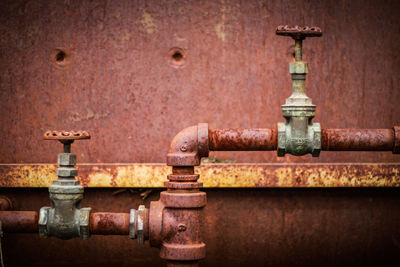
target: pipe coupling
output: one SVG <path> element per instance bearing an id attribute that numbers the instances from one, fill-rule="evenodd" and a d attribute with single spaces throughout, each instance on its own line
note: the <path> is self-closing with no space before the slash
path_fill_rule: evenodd
<path id="1" fill-rule="evenodd" d="M 132 209 L 130 210 L 129 231 L 129 237 L 132 239 L 137 239 L 138 244 L 144 245 L 144 241 L 148 239 L 149 225 L 148 220 L 149 222 L 149 211 L 144 205 L 140 205 L 136 211 L 136 209 Z"/>
<path id="2" fill-rule="evenodd" d="M 200 165 L 200 159 L 203 157 L 208 157 L 209 153 L 209 147 L 208 124 L 206 123 L 199 123 L 198 125 L 186 128 L 180 132 L 176 135 L 171 143 L 169 151 L 167 155 L 167 165 L 172 166 L 196 166 Z"/>

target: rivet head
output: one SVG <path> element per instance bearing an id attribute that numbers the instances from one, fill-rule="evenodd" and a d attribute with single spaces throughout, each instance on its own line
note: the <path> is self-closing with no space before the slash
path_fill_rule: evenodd
<path id="1" fill-rule="evenodd" d="M 180 149 L 182 152 L 186 152 L 187 150 L 187 146 L 186 145 L 182 145 Z"/>

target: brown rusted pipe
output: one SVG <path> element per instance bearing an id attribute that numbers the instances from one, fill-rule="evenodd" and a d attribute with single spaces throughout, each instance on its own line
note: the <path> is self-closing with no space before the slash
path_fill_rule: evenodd
<path id="1" fill-rule="evenodd" d="M 390 151 L 394 150 L 395 142 L 395 137 L 393 129 L 322 129 L 322 150 L 333 151 Z"/>
<path id="2" fill-rule="evenodd" d="M 90 213 L 90 234 L 95 235 L 129 235 L 129 213 L 120 213 L 100 212 Z"/>
<path id="3" fill-rule="evenodd" d="M 90 214 L 90 234 L 95 235 L 129 235 L 129 213 L 96 212 Z M 2 223 L 3 231 L 7 233 L 39 233 L 38 226 L 38 212 L 34 211 L 0 211 L 0 219 Z"/>
<path id="4" fill-rule="evenodd" d="M 270 129 L 209 129 L 209 149 L 216 151 L 256 151 L 277 150 L 277 135 L 276 130 Z"/>
<path id="5" fill-rule="evenodd" d="M 0 220 L 2 223 L 2 230 L 7 233 L 39 233 L 38 222 L 38 212 L 32 211 L 0 211 Z"/>

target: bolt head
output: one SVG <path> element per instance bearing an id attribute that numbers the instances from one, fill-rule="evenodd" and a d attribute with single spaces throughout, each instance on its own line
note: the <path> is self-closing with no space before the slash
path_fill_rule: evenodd
<path id="1" fill-rule="evenodd" d="M 58 154 L 58 164 L 61 166 L 75 166 L 76 164 L 76 155 L 71 153 L 62 153 Z"/>

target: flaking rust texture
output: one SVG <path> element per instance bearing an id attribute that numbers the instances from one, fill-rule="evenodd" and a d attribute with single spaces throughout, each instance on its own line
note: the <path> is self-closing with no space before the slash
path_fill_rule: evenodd
<path id="1" fill-rule="evenodd" d="M 400 187 L 400 165 L 396 163 L 388 163 L 372 164 L 354 163 L 352 164 L 203 164 L 195 170 L 201 177 L 199 181 L 203 183 L 204 187 L 240 188 L 263 187 L 352 187 Z M 77 166 L 79 170 L 77 178 L 85 187 L 163 187 L 167 176 L 171 172 L 171 168 L 162 164 L 82 164 Z M 1 164 L 0 169 L 1 176 L 0 187 L 47 187 L 57 178 L 54 172 L 56 165 L 9 165 Z"/>
<path id="2" fill-rule="evenodd" d="M 320 40 L 309 39 L 304 49 L 304 60 L 311 63 L 307 83 L 307 93 L 318 107 L 315 121 L 320 122 L 323 129 L 346 128 L 388 128 L 400 124 L 399 85 L 400 59 L 398 45 L 399 1 L 350 1 L 339 3 L 335 0 L 323 1 L 154 1 L 10 1 L 0 2 L 0 111 L 1 163 L 54 163 L 57 145 L 42 141 L 42 132 L 51 129 L 86 129 L 93 135 L 92 141 L 73 148 L 78 157 L 78 162 L 163 162 L 171 140 L 181 129 L 199 122 L 208 122 L 211 128 L 275 128 L 276 123 L 282 121 L 281 106 L 292 91 L 287 66 L 293 59 L 293 41 L 274 35 L 277 25 L 318 25 L 325 34 Z M 213 152 L 213 156 L 241 162 L 399 162 L 399 156 L 385 153 L 322 152 L 320 158 L 286 156 L 278 160 L 275 152 Z"/>

